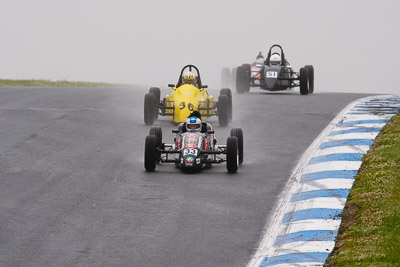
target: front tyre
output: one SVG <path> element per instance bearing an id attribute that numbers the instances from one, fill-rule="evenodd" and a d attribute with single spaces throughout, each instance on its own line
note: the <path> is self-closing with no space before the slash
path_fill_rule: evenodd
<path id="1" fill-rule="evenodd" d="M 229 109 L 228 96 L 226 95 L 220 95 L 218 98 L 217 108 L 218 114 L 218 121 L 220 126 L 227 126 L 229 121 Z"/>
<path id="2" fill-rule="evenodd" d="M 305 68 L 307 69 L 308 75 L 308 82 L 309 86 L 308 93 L 311 94 L 314 92 L 314 67 L 311 65 L 306 65 Z"/>
<path id="3" fill-rule="evenodd" d="M 147 135 L 145 141 L 145 147 L 144 160 L 144 164 L 146 171 L 154 171 L 156 167 L 156 163 L 158 158 L 157 156 L 156 143 L 156 136 L 152 135 Z"/>
<path id="4" fill-rule="evenodd" d="M 243 134 L 243 130 L 240 128 L 232 128 L 230 132 L 230 136 L 235 137 L 238 139 L 238 149 L 239 165 L 242 165 L 243 161 L 244 153 L 244 149 Z"/>
<path id="5" fill-rule="evenodd" d="M 308 93 L 308 73 L 306 68 L 300 68 L 300 94 L 303 95 L 307 95 Z"/>
<path id="6" fill-rule="evenodd" d="M 151 125 L 153 124 L 155 119 L 154 112 L 154 98 L 155 98 L 153 94 L 146 94 L 144 100 L 144 121 L 146 125 Z"/>
<path id="7" fill-rule="evenodd" d="M 235 137 L 231 136 L 227 138 L 226 160 L 227 165 L 227 169 L 229 173 L 236 173 L 238 168 L 238 139 Z"/>

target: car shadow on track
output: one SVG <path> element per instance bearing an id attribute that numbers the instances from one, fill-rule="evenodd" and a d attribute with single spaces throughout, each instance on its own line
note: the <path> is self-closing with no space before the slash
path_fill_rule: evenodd
<path id="1" fill-rule="evenodd" d="M 161 173 L 165 176 L 166 175 L 179 175 L 197 177 L 195 176 L 213 175 L 217 176 L 224 175 L 231 178 L 235 177 L 236 178 L 245 177 L 240 173 L 241 165 L 237 173 L 228 173 L 226 167 L 225 163 L 220 164 L 216 164 L 210 168 L 203 168 L 199 170 L 182 170 L 174 166 L 174 164 L 158 164 L 155 170 L 151 172 L 147 172 L 144 170 L 142 171 L 148 175 L 157 175 Z"/>
<path id="2" fill-rule="evenodd" d="M 252 91 L 254 92 L 249 92 L 242 95 L 271 95 L 269 96 L 278 95 L 286 95 L 297 96 L 301 96 L 299 92 L 293 91 L 286 91 L 282 92 L 282 91 L 277 92 L 263 91 Z M 239 96 L 241 94 L 235 94 Z"/>

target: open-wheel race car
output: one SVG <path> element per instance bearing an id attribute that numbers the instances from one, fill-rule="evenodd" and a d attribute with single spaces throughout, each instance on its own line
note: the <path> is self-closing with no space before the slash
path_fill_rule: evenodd
<path id="1" fill-rule="evenodd" d="M 162 99 L 160 97 L 160 89 L 156 87 L 151 87 L 148 94 L 145 95 L 144 102 L 144 121 L 146 125 L 152 125 L 159 115 L 167 117 L 177 124 L 185 121 L 185 120 L 192 111 L 197 110 L 201 113 L 202 117 L 206 119 L 212 116 L 218 116 L 218 121 L 220 126 L 226 126 L 232 119 L 232 91 L 228 88 L 220 89 L 220 94 L 217 101 L 206 91 L 207 85 L 203 85 L 201 80 L 200 73 L 197 67 L 193 65 L 187 65 L 182 68 L 177 84 L 168 84 L 172 89 L 169 95 Z"/>
<path id="2" fill-rule="evenodd" d="M 216 145 L 214 130 L 208 128 L 206 123 L 202 123 L 202 129 L 198 132 L 190 132 L 184 131 L 182 127 L 171 131 L 176 134 L 173 144 L 167 144 L 162 142 L 162 129 L 158 126 L 152 126 L 145 140 L 144 163 L 146 171 L 154 171 L 156 167 L 157 163 L 173 163 L 178 167 L 185 171 L 195 170 L 199 170 L 205 167 L 211 167 L 212 164 L 219 164 L 225 162 L 229 173 L 233 173 L 237 172 L 238 166 L 242 164 L 243 160 L 243 132 L 241 128 L 232 128 L 229 136 L 225 145 Z"/>
<path id="3" fill-rule="evenodd" d="M 223 67 L 221 71 L 221 87 L 224 88 L 226 87 L 234 89 L 236 88 L 236 67 L 235 67 L 231 69 L 227 67 Z M 264 58 L 261 51 L 257 56 L 255 61 L 251 64 L 250 63 L 251 77 L 255 77 L 259 75 L 261 69 L 264 63 Z"/>
<path id="4" fill-rule="evenodd" d="M 297 72 L 294 71 L 287 60 L 281 46 L 277 44 L 270 47 L 267 57 L 264 63 L 257 68 L 253 68 L 248 64 L 243 64 L 236 68 L 236 92 L 240 94 L 241 93 L 249 92 L 251 87 L 259 87 L 262 89 L 272 91 L 278 91 L 291 89 L 295 87 L 300 87 L 300 94 L 303 95 L 312 94 L 314 91 L 314 69 L 312 65 L 307 65 L 303 67 Z M 278 48 L 280 52 L 272 52 L 273 48 Z"/>

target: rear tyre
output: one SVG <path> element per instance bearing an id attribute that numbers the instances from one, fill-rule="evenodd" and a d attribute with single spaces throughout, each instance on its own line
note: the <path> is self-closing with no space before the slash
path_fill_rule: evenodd
<path id="1" fill-rule="evenodd" d="M 230 84 L 232 85 L 229 87 L 233 89 L 231 90 L 236 90 L 236 67 L 235 67 L 233 69 L 232 67 L 231 76 Z"/>
<path id="2" fill-rule="evenodd" d="M 229 173 L 233 173 L 237 172 L 238 166 L 238 139 L 235 137 L 231 136 L 227 138 L 227 144 L 226 157 L 227 169 Z"/>
<path id="3" fill-rule="evenodd" d="M 314 92 L 314 69 L 312 65 L 306 65 L 305 68 L 307 69 L 308 75 L 308 85 L 309 83 L 308 93 L 311 94 Z"/>
<path id="4" fill-rule="evenodd" d="M 303 95 L 307 95 L 308 93 L 308 73 L 306 68 L 300 68 L 300 94 Z"/>
<path id="5" fill-rule="evenodd" d="M 230 87 L 230 78 L 231 80 L 230 73 L 230 69 L 228 68 L 223 68 L 221 72 L 221 86 L 222 88 L 226 87 Z"/>
<path id="6" fill-rule="evenodd" d="M 152 135 L 147 135 L 145 141 L 145 149 L 144 160 L 144 164 L 146 171 L 154 171 L 156 167 L 156 162 L 158 158 L 157 156 L 156 143 L 156 136 Z"/>
<path id="7" fill-rule="evenodd" d="M 153 94 L 146 94 L 144 100 L 144 121 L 146 125 L 151 125 L 153 124 L 155 119 L 154 114 L 154 98 L 155 98 Z"/>
<path id="8" fill-rule="evenodd" d="M 245 74 L 243 68 L 240 66 L 239 65 L 236 69 L 236 91 L 239 95 L 240 94 L 244 93 L 245 89 L 243 85 L 244 84 Z"/>
<path id="9" fill-rule="evenodd" d="M 232 94 L 231 89 L 227 88 L 224 88 L 220 90 L 220 95 L 227 95 L 228 97 L 228 103 L 229 117 L 229 121 L 233 120 L 232 119 L 233 108 L 232 105 Z"/>
<path id="10" fill-rule="evenodd" d="M 238 149 L 239 165 L 242 165 L 243 161 L 244 151 L 243 134 L 243 130 L 240 128 L 232 128 L 230 132 L 230 136 L 236 137 L 238 140 Z"/>
<path id="11" fill-rule="evenodd" d="M 249 92 L 250 90 L 250 83 L 248 78 L 251 76 L 251 68 L 250 64 L 242 64 L 242 68 L 244 69 L 244 73 L 246 78 L 245 81 L 247 81 L 243 84 L 244 92 Z"/>
<path id="12" fill-rule="evenodd" d="M 149 131 L 149 135 L 154 135 L 156 138 L 156 146 L 159 147 L 161 146 L 162 142 L 162 128 L 159 126 L 152 126 Z"/>
<path id="13" fill-rule="evenodd" d="M 155 119 L 159 118 L 158 117 L 159 108 L 160 102 L 160 89 L 156 87 L 152 87 L 149 89 L 149 93 L 154 95 L 154 112 L 153 114 Z"/>
<path id="14" fill-rule="evenodd" d="M 220 95 L 218 98 L 217 108 L 218 114 L 218 121 L 220 126 L 227 126 L 229 121 L 229 117 L 228 96 L 226 95 Z"/>

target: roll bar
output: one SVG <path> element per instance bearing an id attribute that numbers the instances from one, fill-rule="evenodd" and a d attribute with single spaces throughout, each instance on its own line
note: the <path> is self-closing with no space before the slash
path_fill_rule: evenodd
<path id="1" fill-rule="evenodd" d="M 178 81 L 177 85 L 176 83 L 176 88 L 181 86 L 182 84 L 182 76 L 184 72 L 188 67 L 191 72 L 193 67 L 194 68 L 198 74 L 197 81 L 199 88 L 203 88 L 203 86 L 201 80 L 200 73 L 197 67 L 193 65 L 189 64 L 191 65 L 187 65 L 182 68 Z"/>
<path id="2" fill-rule="evenodd" d="M 284 65 L 285 63 L 285 58 L 284 54 L 283 49 L 280 45 L 276 44 L 275 44 L 270 47 L 265 63 L 265 64 L 270 65 L 270 59 L 272 51 L 272 50 L 274 47 L 278 47 L 281 51 L 281 65 Z"/>

